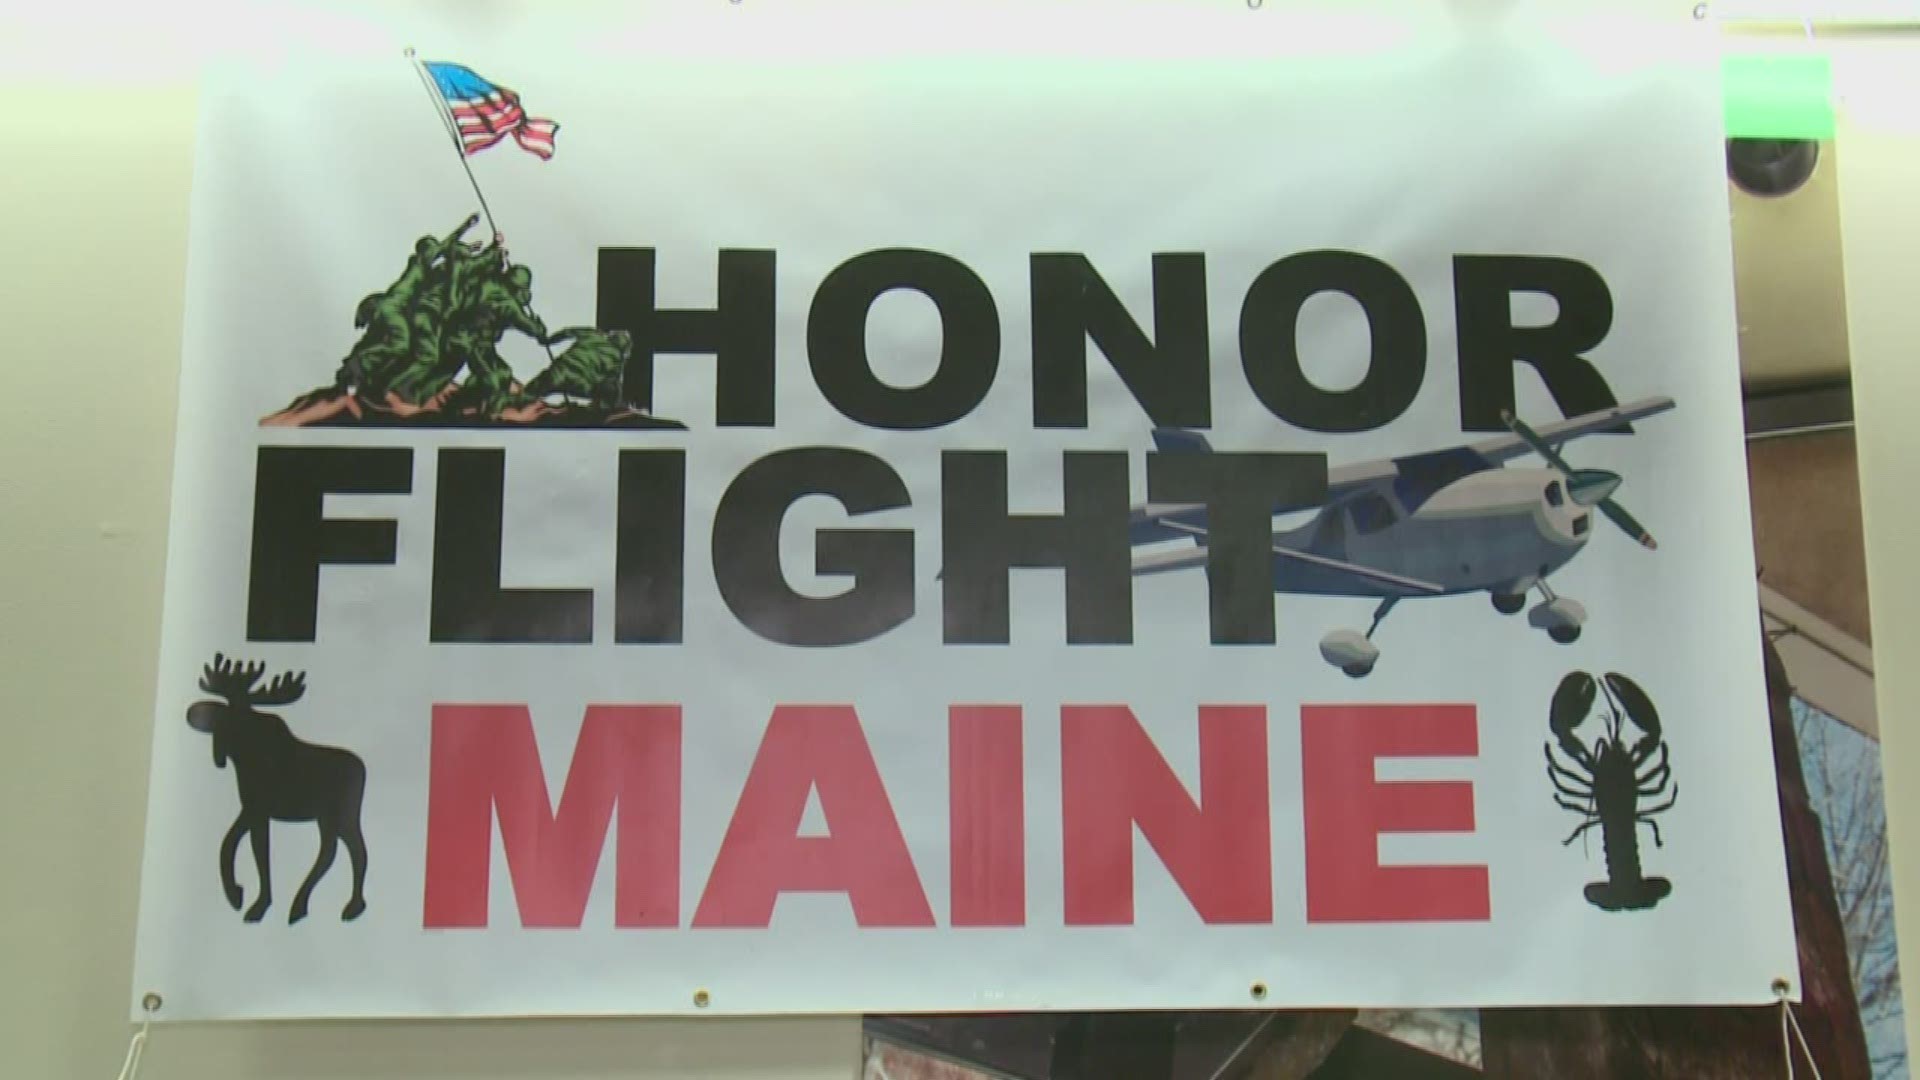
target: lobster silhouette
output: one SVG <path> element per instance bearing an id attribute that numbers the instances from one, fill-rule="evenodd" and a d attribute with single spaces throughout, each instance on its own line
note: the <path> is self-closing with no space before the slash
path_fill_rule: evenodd
<path id="1" fill-rule="evenodd" d="M 1668 879 L 1643 875 L 1637 831 L 1641 823 L 1650 827 L 1656 846 L 1664 846 L 1656 816 L 1672 808 L 1677 797 L 1658 714 L 1649 696 L 1628 677 L 1611 671 L 1599 679 L 1577 670 L 1563 677 L 1551 701 L 1549 724 L 1555 740 L 1543 745 L 1556 804 L 1584 818 L 1562 844 L 1566 846 L 1597 825 L 1601 831 L 1608 878 L 1585 886 L 1585 899 L 1605 911 L 1649 909 L 1671 893 L 1672 885 Z M 1598 694 L 1605 694 L 1605 732 L 1590 744 L 1579 739 L 1574 732 L 1589 715 Z M 1641 733 L 1629 747 L 1626 727 L 1630 725 Z M 1644 806 L 1641 801 L 1664 797 L 1666 801 Z"/>

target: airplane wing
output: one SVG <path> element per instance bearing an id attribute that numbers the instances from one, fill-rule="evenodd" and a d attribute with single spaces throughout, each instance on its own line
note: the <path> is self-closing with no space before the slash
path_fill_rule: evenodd
<path id="1" fill-rule="evenodd" d="M 1329 470 L 1326 504 L 1334 503 L 1372 487 L 1404 478 L 1424 490 L 1436 490 L 1452 479 L 1493 467 L 1533 451 L 1519 435 L 1510 433 L 1474 443 L 1393 459 L 1378 459 L 1339 466 Z M 1606 430 L 1674 408 L 1672 398 L 1661 397 L 1638 400 L 1535 427 L 1542 440 L 1555 448 L 1572 439 Z M 1133 506 L 1130 517 L 1132 543 L 1138 544 L 1170 539 L 1204 529 L 1205 509 L 1203 504 L 1151 503 Z M 1206 441 L 1196 436 L 1182 441 L 1157 432 L 1156 439 L 1163 451 L 1208 452 Z M 1278 507 L 1279 512 L 1300 507 Z"/>
<path id="2" fill-rule="evenodd" d="M 1393 481 L 1413 472 L 1431 484 L 1496 465 L 1533 452 L 1518 434 L 1509 433 L 1474 443 L 1396 459 L 1381 459 L 1336 467 L 1329 472 L 1329 502 L 1366 487 Z M 1556 447 L 1574 438 L 1603 431 L 1674 408 L 1673 399 L 1661 397 L 1644 399 L 1538 426 L 1535 430 L 1546 443 Z"/>
<path id="3" fill-rule="evenodd" d="M 1444 591 L 1440 586 L 1421 580 L 1276 545 L 1272 549 L 1275 555 L 1311 564 L 1322 568 L 1419 593 L 1438 594 Z M 1140 575 L 1205 566 L 1208 557 L 1207 548 L 1196 547 L 1136 556 L 1132 568 L 1134 574 Z"/>
<path id="4" fill-rule="evenodd" d="M 1131 507 L 1129 519 L 1129 541 L 1133 545 L 1169 540 L 1191 535 L 1205 535 L 1206 507 L 1204 503 L 1147 503 Z"/>
<path id="5" fill-rule="evenodd" d="M 1674 408 L 1673 399 L 1661 397 L 1645 399 L 1539 426 L 1534 429 L 1544 442 L 1556 448 L 1570 439 L 1606 430 Z M 1509 433 L 1470 445 L 1470 449 L 1493 463 L 1508 460 L 1533 452 L 1518 434 Z"/>

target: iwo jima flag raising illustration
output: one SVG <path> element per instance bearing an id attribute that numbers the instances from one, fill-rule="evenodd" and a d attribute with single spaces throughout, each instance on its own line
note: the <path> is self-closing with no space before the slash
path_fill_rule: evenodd
<path id="1" fill-rule="evenodd" d="M 528 115 L 514 90 L 494 84 L 463 64 L 418 61 L 410 48 L 407 54 L 431 96 L 481 208 L 445 237 L 421 236 L 401 273 L 383 290 L 365 296 L 354 309 L 354 328 L 361 334 L 339 364 L 331 384 L 309 391 L 260 421 L 263 426 L 532 426 L 684 429 L 684 425 L 628 406 L 624 393 L 624 372 L 632 350 L 628 333 L 581 325 L 552 331 L 533 309 L 533 272 L 513 262 L 468 159 L 509 139 L 544 161 L 554 157 L 557 122 Z M 497 349 L 509 331 L 524 334 L 545 348 L 549 365 L 523 384 Z M 465 239 L 484 216 L 492 238 L 486 243 Z"/>

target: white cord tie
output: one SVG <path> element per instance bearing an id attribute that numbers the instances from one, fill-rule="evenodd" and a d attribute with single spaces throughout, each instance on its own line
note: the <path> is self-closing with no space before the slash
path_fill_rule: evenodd
<path id="1" fill-rule="evenodd" d="M 1783 980 L 1777 980 L 1773 986 L 1781 1007 L 1781 1032 L 1783 1051 L 1783 1058 L 1787 1080 L 1794 1080 L 1795 1075 L 1793 1042 L 1797 1040 L 1802 1054 L 1812 1072 L 1813 1080 L 1823 1080 L 1819 1069 L 1805 1035 L 1793 1010 L 1788 995 L 1788 984 Z"/>
<path id="2" fill-rule="evenodd" d="M 125 1058 L 117 1080 L 135 1080 L 144 1052 L 144 1048 L 148 1039 L 152 1017 L 161 1007 L 163 998 L 157 993 L 149 991 L 142 999 L 142 1007 L 146 1015 L 129 1042 Z"/>
<path id="3" fill-rule="evenodd" d="M 133 1035 L 128 1046 L 126 1056 L 117 1080 L 135 1080 L 149 1032 L 150 1020 L 143 1020 L 139 1028 Z"/>

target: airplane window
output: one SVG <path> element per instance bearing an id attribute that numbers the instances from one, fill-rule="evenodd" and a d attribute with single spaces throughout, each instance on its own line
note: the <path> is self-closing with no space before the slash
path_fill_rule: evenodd
<path id="1" fill-rule="evenodd" d="M 1395 523 L 1396 516 L 1391 504 L 1378 494 L 1366 494 L 1357 498 L 1351 503 L 1350 512 L 1355 527 L 1362 535 L 1377 532 Z"/>
<path id="2" fill-rule="evenodd" d="M 1548 484 L 1545 490 L 1545 496 L 1549 505 L 1559 508 L 1563 503 L 1563 493 L 1560 481 L 1554 480 Z"/>

